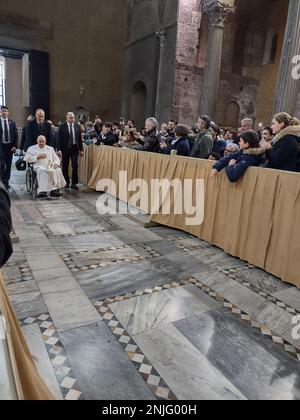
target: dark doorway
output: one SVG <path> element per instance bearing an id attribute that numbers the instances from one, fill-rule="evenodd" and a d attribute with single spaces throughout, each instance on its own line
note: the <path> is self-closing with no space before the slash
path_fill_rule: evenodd
<path id="1" fill-rule="evenodd" d="M 130 97 L 130 113 L 129 117 L 135 121 L 135 126 L 139 129 L 144 127 L 146 115 L 147 92 L 147 88 L 143 82 L 139 81 L 140 82 L 135 83 L 132 89 Z"/>
<path id="2" fill-rule="evenodd" d="M 37 51 L 29 51 L 29 81 L 30 103 L 30 109 L 33 114 L 37 108 L 41 108 L 45 110 L 47 120 L 50 116 L 49 95 L 50 76 L 49 65 L 49 54 L 45 52 Z"/>
<path id="3" fill-rule="evenodd" d="M 50 115 L 49 98 L 49 54 L 41 51 L 23 51 L 8 49 L 4 47 L 0 47 L 0 102 L 8 106 L 10 109 L 11 116 L 20 128 L 24 125 L 29 114 L 34 113 L 37 108 L 42 108 L 45 110 L 47 119 Z"/>
<path id="4" fill-rule="evenodd" d="M 235 129 L 237 128 L 239 124 L 240 114 L 240 107 L 238 103 L 234 102 L 231 102 L 226 105 L 225 118 L 224 126 L 227 128 Z"/>

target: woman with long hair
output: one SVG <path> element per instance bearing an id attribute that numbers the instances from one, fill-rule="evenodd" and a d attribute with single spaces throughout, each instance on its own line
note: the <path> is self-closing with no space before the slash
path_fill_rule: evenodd
<path id="1" fill-rule="evenodd" d="M 284 112 L 275 115 L 272 124 L 272 130 L 274 137 L 271 142 L 263 142 L 262 145 L 266 150 L 266 155 L 268 162 L 266 167 L 269 168 L 288 171 L 296 171 L 299 158 L 300 132 L 300 124 L 299 120 Z"/>

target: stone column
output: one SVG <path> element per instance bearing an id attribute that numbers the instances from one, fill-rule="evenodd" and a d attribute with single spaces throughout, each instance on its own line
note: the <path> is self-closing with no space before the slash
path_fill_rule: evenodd
<path id="1" fill-rule="evenodd" d="M 165 53 L 166 45 L 167 33 L 165 29 L 162 29 L 155 34 L 159 38 L 160 44 L 159 68 L 158 71 L 157 90 L 156 99 L 156 108 L 155 106 L 156 113 L 156 117 L 160 123 L 162 110 L 161 109 L 162 104 L 162 100 L 164 81 L 164 67 Z"/>
<path id="2" fill-rule="evenodd" d="M 299 83 L 299 65 L 298 68 L 298 72 L 296 67 L 300 60 L 300 0 L 290 0 L 289 5 L 289 10 L 283 47 L 275 96 L 274 113 L 282 112 L 283 111 L 294 115 L 296 105 Z"/>
<path id="3" fill-rule="evenodd" d="M 217 95 L 218 91 L 220 78 L 224 30 L 226 21 L 229 15 L 235 11 L 234 4 L 234 0 L 227 0 L 227 2 L 214 0 L 204 0 L 203 9 L 203 14 L 207 15 L 209 22 L 209 36 L 207 52 L 207 61 L 204 73 L 204 77 L 200 109 L 201 114 L 206 114 L 213 118 L 215 117 Z"/>

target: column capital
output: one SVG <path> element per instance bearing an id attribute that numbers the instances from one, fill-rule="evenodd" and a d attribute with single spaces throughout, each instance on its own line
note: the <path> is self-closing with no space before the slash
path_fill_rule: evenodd
<path id="1" fill-rule="evenodd" d="M 159 38 L 160 42 L 161 49 L 162 47 L 163 49 L 166 45 L 167 36 L 167 32 L 166 29 L 162 28 L 160 30 L 156 32 L 156 36 Z"/>
<path id="2" fill-rule="evenodd" d="M 235 0 L 225 0 L 221 1 L 217 0 L 204 0 L 202 9 L 202 13 L 206 15 L 209 20 L 209 24 L 210 28 L 224 28 L 227 20 L 230 15 L 235 12 L 235 8 L 234 4 Z"/>

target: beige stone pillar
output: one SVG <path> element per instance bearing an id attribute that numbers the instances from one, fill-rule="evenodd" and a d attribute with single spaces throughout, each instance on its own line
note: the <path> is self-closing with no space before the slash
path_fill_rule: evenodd
<path id="1" fill-rule="evenodd" d="M 223 39 L 225 24 L 229 15 L 235 11 L 234 4 L 234 0 L 221 1 L 213 0 L 204 0 L 202 12 L 209 18 L 209 36 L 207 54 L 207 61 L 204 73 L 204 77 L 200 107 L 201 114 L 206 114 L 213 118 L 215 117 L 217 95 L 218 91 L 221 70 L 221 66 L 223 43 Z"/>
<path id="2" fill-rule="evenodd" d="M 297 100 L 297 96 L 299 89 L 299 84 L 300 72 L 299 68 L 300 58 L 300 0 L 290 0 L 289 5 L 289 10 L 283 47 L 275 96 L 275 100 L 274 111 L 275 113 L 284 111 L 294 115 Z"/>

